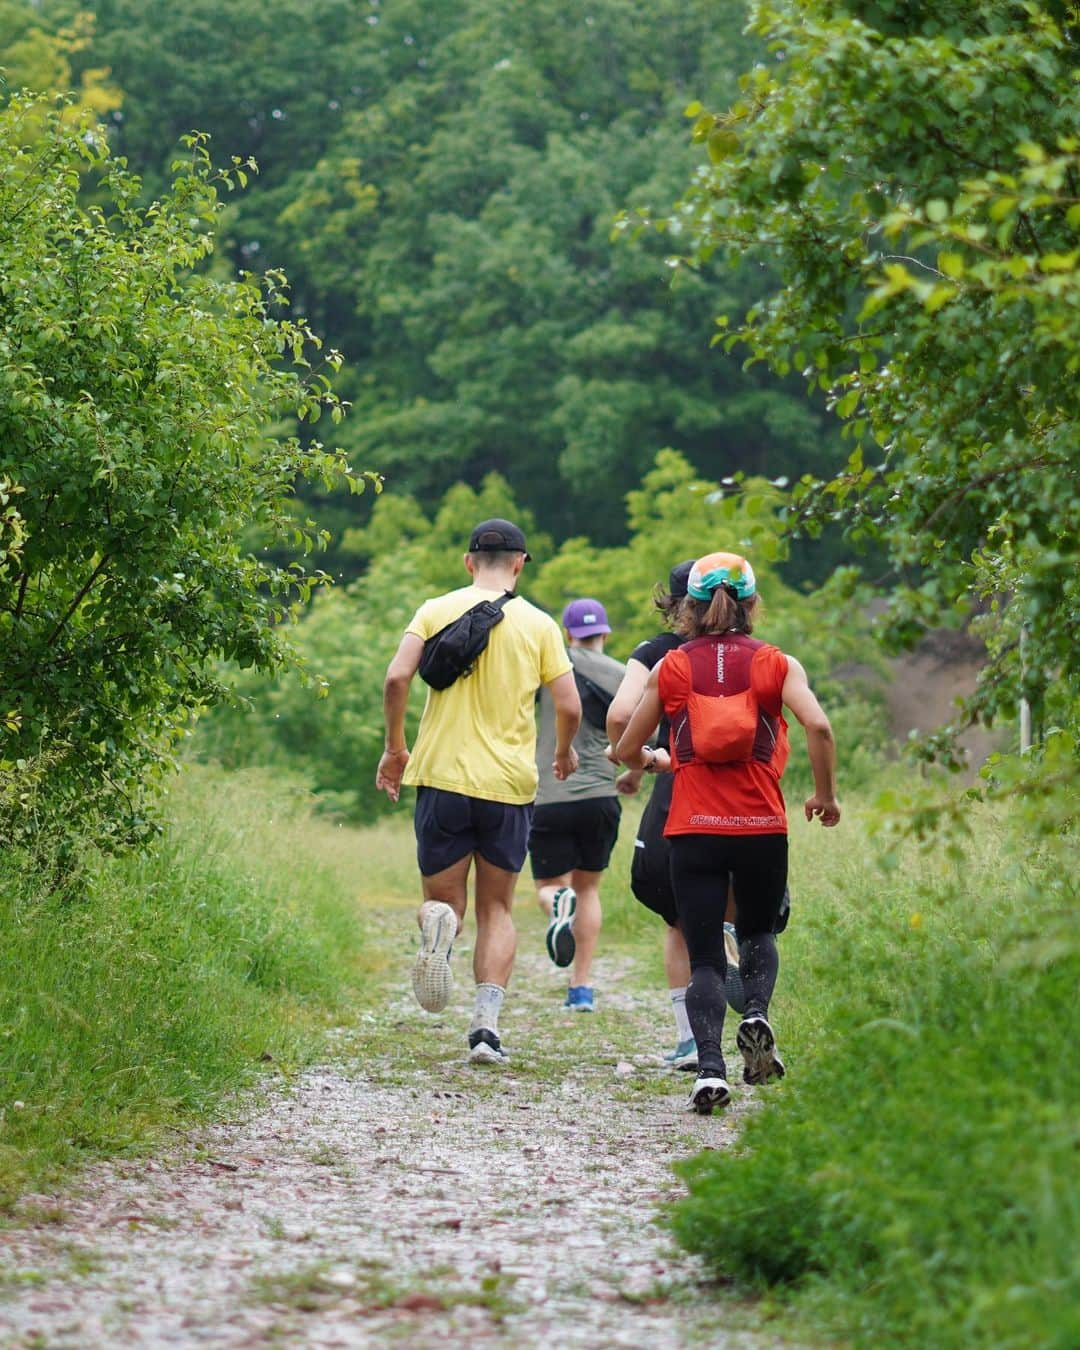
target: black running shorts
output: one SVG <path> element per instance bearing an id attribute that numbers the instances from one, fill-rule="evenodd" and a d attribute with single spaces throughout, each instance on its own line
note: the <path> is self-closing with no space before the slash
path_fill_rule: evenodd
<path id="1" fill-rule="evenodd" d="M 539 805 L 535 808 L 529 842 L 529 853 L 533 878 L 540 880 L 561 876 L 576 869 L 600 873 L 607 868 L 618 834 L 622 806 L 617 797 L 598 797 L 572 802 Z"/>
<path id="2" fill-rule="evenodd" d="M 663 792 L 658 782 L 641 818 L 631 865 L 631 890 L 636 899 L 646 907 L 657 914 L 671 927 L 676 927 L 678 920 L 674 891 L 670 874 L 670 846 L 663 834 L 671 794 Z"/>
<path id="3" fill-rule="evenodd" d="M 480 799 L 432 787 L 419 787 L 417 793 L 414 820 L 419 870 L 422 876 L 429 877 L 450 867 L 466 856 L 477 853 L 494 866 L 516 874 L 522 870 L 527 850 L 533 804 L 515 805 Z"/>
<path id="4" fill-rule="evenodd" d="M 677 926 L 678 918 L 671 875 L 671 844 L 663 834 L 669 800 L 655 791 L 640 820 L 631 867 L 631 891 L 638 901 L 662 918 L 671 927 Z M 786 887 L 773 932 L 778 935 L 787 927 L 790 915 L 790 894 Z"/>

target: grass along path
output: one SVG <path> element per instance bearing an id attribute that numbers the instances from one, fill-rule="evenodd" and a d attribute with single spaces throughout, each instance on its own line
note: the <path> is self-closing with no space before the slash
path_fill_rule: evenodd
<path id="1" fill-rule="evenodd" d="M 753 1092 L 738 1088 L 730 1111 L 705 1120 L 681 1110 L 689 1078 L 665 1069 L 659 1056 L 673 1038 L 664 991 L 642 975 L 633 953 L 606 950 L 597 964 L 598 1012 L 590 1016 L 561 1011 L 561 979 L 543 956 L 541 920 L 530 905 L 518 904 L 521 950 L 501 1029 L 514 1058 L 508 1067 L 467 1065 L 464 1050 L 471 998 L 469 927 L 453 958 L 458 985 L 448 1012 L 433 1018 L 415 1007 L 407 976 L 416 942 L 410 907 L 366 911 L 386 955 L 385 984 L 373 1005 L 336 1034 L 334 1063 L 275 1086 L 249 1113 L 182 1141 L 166 1156 L 96 1165 L 71 1195 L 28 1197 L 14 1226 L 0 1233 L 0 1320 L 10 1345 L 162 1344 L 359 1346 L 460 1344 L 480 1337 L 492 1344 L 600 1346 L 762 1345 L 752 1311 L 711 1291 L 695 1258 L 677 1250 L 656 1220 L 657 1207 L 681 1190 L 669 1164 L 701 1147 L 728 1148 Z"/>

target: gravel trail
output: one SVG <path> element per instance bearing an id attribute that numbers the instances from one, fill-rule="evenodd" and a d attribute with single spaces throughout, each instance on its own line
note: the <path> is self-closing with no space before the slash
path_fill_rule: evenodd
<path id="1" fill-rule="evenodd" d="M 448 1012 L 430 1018 L 406 996 L 414 930 L 400 910 L 379 920 L 392 957 L 390 991 L 335 1037 L 333 1062 L 278 1083 L 235 1119 L 193 1134 L 151 1160 L 118 1160 L 91 1168 L 69 1195 L 28 1197 L 22 1226 L 0 1233 L 0 1320 L 5 1346 L 446 1346 L 482 1341 L 493 1346 L 757 1346 L 776 1343 L 753 1332 L 753 1312 L 708 1284 L 697 1261 L 676 1249 L 657 1219 L 658 1208 L 681 1191 L 670 1164 L 704 1147 L 727 1148 L 753 1093 L 740 1088 L 728 1113 L 702 1119 L 681 1110 L 689 1079 L 664 1068 L 659 1056 L 672 1039 L 664 991 L 643 988 L 628 957 L 601 957 L 597 964 L 598 1013 L 564 1013 L 559 982 L 528 924 L 502 1021 L 503 1039 L 514 1054 L 509 1066 L 469 1067 L 463 1053 L 471 999 L 466 948 L 454 953 L 458 985 Z"/>

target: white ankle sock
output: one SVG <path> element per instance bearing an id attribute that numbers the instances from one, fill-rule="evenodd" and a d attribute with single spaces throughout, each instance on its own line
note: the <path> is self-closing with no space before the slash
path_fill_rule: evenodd
<path id="1" fill-rule="evenodd" d="M 693 1033 L 690 1024 L 685 1005 L 686 997 L 686 987 L 672 988 L 669 991 L 676 1023 L 677 1037 L 680 1043 L 693 1037 Z"/>
<path id="2" fill-rule="evenodd" d="M 505 996 L 505 988 L 491 983 L 477 983 L 473 1018 L 469 1031 L 486 1029 L 498 1034 L 498 1018 Z"/>

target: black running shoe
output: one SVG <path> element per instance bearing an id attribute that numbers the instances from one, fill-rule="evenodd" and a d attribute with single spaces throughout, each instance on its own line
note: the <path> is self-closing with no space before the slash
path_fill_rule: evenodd
<path id="1" fill-rule="evenodd" d="M 576 910 L 576 894 L 571 887 L 560 887 L 555 893 L 553 900 L 552 915 L 545 937 L 546 946 L 550 958 L 557 967 L 566 968 L 572 964 L 577 949 L 572 928 L 574 915 Z"/>
<path id="2" fill-rule="evenodd" d="M 505 1064 L 509 1059 L 509 1054 L 502 1046 L 499 1036 L 493 1031 L 484 1028 L 470 1032 L 468 1038 L 470 1063 L 481 1064 Z"/>
<path id="3" fill-rule="evenodd" d="M 714 1109 L 726 1107 L 730 1101 L 730 1091 L 724 1075 L 724 1071 L 701 1071 L 698 1075 L 685 1105 L 686 1109 L 702 1115 L 710 1115 Z"/>
<path id="4" fill-rule="evenodd" d="M 741 1022 L 736 1035 L 736 1043 L 743 1056 L 744 1062 L 743 1081 L 749 1085 L 763 1085 L 771 1077 L 782 1078 L 785 1073 L 784 1064 L 777 1053 L 774 1034 L 768 1020 L 762 1015 L 750 1015 Z"/>

